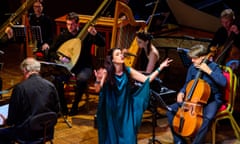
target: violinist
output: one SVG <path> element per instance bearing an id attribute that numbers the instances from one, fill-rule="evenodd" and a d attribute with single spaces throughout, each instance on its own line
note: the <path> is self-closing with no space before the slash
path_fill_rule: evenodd
<path id="1" fill-rule="evenodd" d="M 180 135 L 175 132 L 173 128 L 173 119 L 176 113 L 183 103 L 186 96 L 187 86 L 190 81 L 195 79 L 198 72 L 200 69 L 202 72 L 201 79 L 205 82 L 210 86 L 210 95 L 205 105 L 203 105 L 203 121 L 200 127 L 197 131 L 197 132 L 193 141 L 193 144 L 198 144 L 202 143 L 206 134 L 208 130 L 208 128 L 211 122 L 222 103 L 222 97 L 221 89 L 226 86 L 226 79 L 222 73 L 222 71 L 219 67 L 219 65 L 214 62 L 208 60 L 204 60 L 207 58 L 208 52 L 208 48 L 202 45 L 196 45 L 192 47 L 188 53 L 188 56 L 191 58 L 192 64 L 189 68 L 187 73 L 186 80 L 184 85 L 180 91 L 177 96 L 177 102 L 169 106 L 172 110 L 167 112 L 167 115 L 173 136 L 175 144 L 185 144 L 184 138 Z"/>
<path id="2" fill-rule="evenodd" d="M 235 15 L 232 9 L 226 9 L 221 12 L 220 21 L 222 26 L 215 32 L 214 37 L 212 41 L 209 46 L 212 51 L 217 51 L 217 55 L 222 52 L 221 47 L 223 50 L 226 45 L 233 40 L 234 49 L 233 47 L 231 46 L 229 51 L 225 53 L 226 57 L 223 61 L 223 62 L 218 63 L 224 65 L 229 66 L 234 70 L 238 68 L 239 67 L 240 49 L 240 23 L 236 20 Z"/>

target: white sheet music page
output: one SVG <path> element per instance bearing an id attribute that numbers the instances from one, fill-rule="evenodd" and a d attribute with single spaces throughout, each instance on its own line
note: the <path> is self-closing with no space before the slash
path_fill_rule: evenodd
<path id="1" fill-rule="evenodd" d="M 2 114 L 6 119 L 8 115 L 8 110 L 9 104 L 5 104 L 5 105 L 0 106 L 0 114 Z M 3 125 L 4 121 L 1 117 L 0 120 L 0 125 Z"/>

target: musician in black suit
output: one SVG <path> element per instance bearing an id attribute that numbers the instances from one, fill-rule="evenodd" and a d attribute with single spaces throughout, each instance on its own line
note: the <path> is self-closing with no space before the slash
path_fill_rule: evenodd
<path id="1" fill-rule="evenodd" d="M 54 23 L 52 19 L 44 13 L 43 12 L 43 4 L 39 1 L 35 1 L 33 4 L 33 12 L 35 13 L 30 13 L 29 18 L 29 22 L 30 26 L 40 26 L 41 36 L 42 41 L 37 41 L 37 52 L 36 54 L 44 56 L 44 54 L 50 47 L 50 46 L 52 43 L 54 35 L 53 36 L 54 30 Z"/>
<path id="2" fill-rule="evenodd" d="M 71 70 L 71 71 L 77 78 L 77 84 L 75 98 L 70 112 L 69 115 L 76 115 L 78 112 L 78 104 L 81 99 L 81 98 L 87 87 L 87 82 L 90 77 L 91 77 L 92 73 L 92 67 L 93 69 L 91 50 L 92 45 L 95 44 L 102 47 L 105 46 L 105 40 L 100 33 L 98 33 L 94 27 L 90 26 L 88 29 L 88 33 L 86 37 L 82 42 L 81 46 L 81 52 L 78 59 L 76 63 Z M 65 63 L 70 61 L 70 58 L 64 56 L 60 56 L 56 53 L 60 46 L 65 42 L 71 39 L 76 37 L 80 32 L 79 23 L 79 15 L 74 12 L 69 12 L 66 17 L 66 21 L 67 31 L 65 31 L 58 36 L 56 40 L 50 48 L 49 55 L 49 59 L 52 60 L 59 60 Z M 63 85 L 60 78 L 59 82 L 57 82 L 57 86 L 59 93 L 60 99 L 62 106 L 63 111 L 65 114 L 68 113 L 66 102 L 64 95 Z"/>
<path id="3" fill-rule="evenodd" d="M 19 138 L 23 140 L 33 140 L 37 138 L 42 137 L 43 132 L 36 132 L 32 133 L 29 129 L 29 123 L 31 118 L 36 115 L 41 113 L 48 112 L 52 112 L 59 113 L 59 100 L 56 89 L 52 83 L 42 78 L 39 74 L 41 65 L 38 61 L 33 58 L 27 58 L 23 60 L 20 66 L 23 73 L 24 81 L 18 84 L 14 87 L 10 98 L 7 118 L 0 114 L 0 117 L 5 123 L 8 127 L 0 128 L 0 144 L 9 144 L 13 142 L 11 141 Z M 46 132 L 49 133 L 50 131 Z M 54 129 L 51 130 L 54 131 Z"/>

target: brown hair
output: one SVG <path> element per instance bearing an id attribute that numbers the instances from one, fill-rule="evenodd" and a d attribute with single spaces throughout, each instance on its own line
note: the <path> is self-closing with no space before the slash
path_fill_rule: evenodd
<path id="1" fill-rule="evenodd" d="M 67 14 L 66 19 L 67 20 L 75 20 L 76 24 L 77 23 L 79 22 L 79 18 L 78 14 L 74 12 L 71 12 Z"/>

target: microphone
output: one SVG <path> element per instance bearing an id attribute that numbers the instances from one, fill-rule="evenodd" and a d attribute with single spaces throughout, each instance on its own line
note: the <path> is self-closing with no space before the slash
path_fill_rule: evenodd
<path id="1" fill-rule="evenodd" d="M 126 57 L 131 56 L 138 57 L 136 55 L 128 52 L 124 52 L 124 56 Z"/>
<path id="2" fill-rule="evenodd" d="M 145 4 L 145 7 L 148 7 L 155 4 L 156 2 L 157 4 L 157 1 L 153 1 L 155 2 L 152 2 Z"/>

